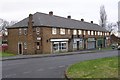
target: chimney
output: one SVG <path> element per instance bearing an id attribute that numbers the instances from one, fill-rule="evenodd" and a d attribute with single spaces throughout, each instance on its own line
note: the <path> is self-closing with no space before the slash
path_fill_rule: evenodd
<path id="1" fill-rule="evenodd" d="M 53 15 L 53 11 L 50 11 L 49 14 L 50 15 L 52 16 Z"/>
<path id="2" fill-rule="evenodd" d="M 33 15 L 31 14 L 29 14 L 29 22 L 28 23 L 29 27 L 32 27 L 33 23 Z"/>
<path id="3" fill-rule="evenodd" d="M 71 18 L 70 14 L 69 16 L 67 16 L 68 19 L 72 19 Z"/>
<path id="4" fill-rule="evenodd" d="M 85 19 L 81 19 L 82 23 L 84 20 Z"/>
<path id="5" fill-rule="evenodd" d="M 93 21 L 90 22 L 93 23 Z"/>

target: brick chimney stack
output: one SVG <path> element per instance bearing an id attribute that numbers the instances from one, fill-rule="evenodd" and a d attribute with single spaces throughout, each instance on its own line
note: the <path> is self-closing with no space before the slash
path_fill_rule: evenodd
<path id="1" fill-rule="evenodd" d="M 68 19 L 72 19 L 71 18 L 70 14 L 69 16 L 67 16 Z"/>
<path id="2" fill-rule="evenodd" d="M 49 14 L 50 15 L 52 16 L 53 15 L 53 11 L 50 11 Z"/>
<path id="3" fill-rule="evenodd" d="M 90 22 L 93 23 L 93 21 Z"/>
<path id="4" fill-rule="evenodd" d="M 81 19 L 82 23 L 84 20 L 85 19 Z"/>

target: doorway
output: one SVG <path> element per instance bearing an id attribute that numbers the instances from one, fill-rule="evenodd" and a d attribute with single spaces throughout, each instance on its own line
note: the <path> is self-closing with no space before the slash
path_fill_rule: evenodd
<path id="1" fill-rule="evenodd" d="M 18 43 L 18 54 L 23 54 L 23 52 L 22 43 Z"/>
<path id="2" fill-rule="evenodd" d="M 79 50 L 79 41 L 77 41 L 77 50 Z"/>

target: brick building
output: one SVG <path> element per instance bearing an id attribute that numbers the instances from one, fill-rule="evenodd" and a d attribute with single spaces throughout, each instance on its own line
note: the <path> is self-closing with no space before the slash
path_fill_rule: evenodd
<path id="1" fill-rule="evenodd" d="M 94 49 L 100 47 L 106 47 L 110 45 L 110 33 L 103 28 L 98 25 L 93 23 L 93 21 L 92 21 L 89 23 L 84 21 L 84 19 L 81 19 L 81 21 L 77 20 L 71 19 L 71 15 L 66 18 L 58 16 L 53 15 L 53 13 L 52 11 L 48 14 L 37 12 L 34 15 L 30 14 L 29 17 L 28 17 L 24 19 L 12 26 L 8 28 L 8 51 L 12 53 L 19 54 L 36 54 L 55 53 L 64 52 L 78 50 L 90 49 Z"/>

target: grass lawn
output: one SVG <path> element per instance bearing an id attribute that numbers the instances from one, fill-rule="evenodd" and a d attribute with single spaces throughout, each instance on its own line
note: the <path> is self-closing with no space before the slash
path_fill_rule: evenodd
<path id="1" fill-rule="evenodd" d="M 0 52 L 0 57 L 4 57 L 15 56 L 15 54 L 13 54 L 5 52 Z"/>
<path id="2" fill-rule="evenodd" d="M 69 67 L 68 66 L 67 72 L 67 76 L 70 78 L 75 78 L 73 79 L 82 78 L 118 78 L 118 57 L 112 57 L 108 58 L 104 58 L 100 59 L 92 60 L 81 62 L 74 64 Z M 119 58 L 120 60 L 120 55 Z M 119 67 L 120 69 L 120 66 Z"/>

